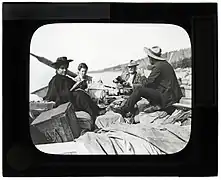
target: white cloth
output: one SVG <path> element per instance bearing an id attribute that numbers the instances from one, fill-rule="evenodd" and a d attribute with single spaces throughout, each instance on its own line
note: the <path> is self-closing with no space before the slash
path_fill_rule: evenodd
<path id="1" fill-rule="evenodd" d="M 133 82 L 132 84 L 134 78 L 134 74 L 133 74 L 131 75 L 130 75 L 129 79 L 127 81 L 129 84 L 130 85 L 132 86 Z"/>
<path id="2" fill-rule="evenodd" d="M 43 98 L 42 98 L 35 94 L 30 94 L 29 97 L 29 102 L 34 101 L 43 101 Z"/>

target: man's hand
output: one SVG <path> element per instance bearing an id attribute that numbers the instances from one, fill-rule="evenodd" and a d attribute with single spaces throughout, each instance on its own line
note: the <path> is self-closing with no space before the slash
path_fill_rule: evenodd
<path id="1" fill-rule="evenodd" d="M 124 85 L 125 85 L 129 84 L 126 82 L 121 83 Z"/>
<path id="2" fill-rule="evenodd" d="M 126 86 L 131 86 L 130 83 L 125 81 L 124 83 L 123 81 L 123 85 Z"/>
<path id="3" fill-rule="evenodd" d="M 52 106 L 53 108 L 56 107 L 56 102 L 52 101 L 49 101 L 54 104 Z"/>
<path id="4" fill-rule="evenodd" d="M 142 87 L 142 84 L 133 84 L 133 86 L 134 90 L 135 88 Z"/>

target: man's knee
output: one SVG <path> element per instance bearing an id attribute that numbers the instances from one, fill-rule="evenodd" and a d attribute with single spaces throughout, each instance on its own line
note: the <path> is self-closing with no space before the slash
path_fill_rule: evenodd
<path id="1" fill-rule="evenodd" d="M 86 97 L 87 96 L 85 92 L 83 91 L 76 91 L 76 95 L 80 97 Z"/>
<path id="2" fill-rule="evenodd" d="M 139 93 L 141 88 L 142 87 L 137 87 L 134 89 L 134 93 Z"/>
<path id="3" fill-rule="evenodd" d="M 143 93 L 142 92 L 143 87 L 137 87 L 134 91 L 133 93 L 139 96 Z"/>

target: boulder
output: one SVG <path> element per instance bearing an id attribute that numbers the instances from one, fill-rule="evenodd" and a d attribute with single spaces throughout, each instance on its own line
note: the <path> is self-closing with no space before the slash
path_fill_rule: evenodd
<path id="1" fill-rule="evenodd" d="M 144 98 L 141 99 L 141 100 L 137 102 L 137 107 L 139 111 L 139 112 L 143 112 L 145 108 L 149 107 L 149 105 L 150 105 L 148 100 Z"/>
<path id="2" fill-rule="evenodd" d="M 150 125 L 152 123 L 157 123 L 157 124 L 161 122 L 160 120 L 163 120 L 167 115 L 168 114 L 164 111 L 155 111 L 157 112 L 150 113 L 146 113 L 142 112 L 135 116 L 134 119 L 135 123 L 140 123 L 146 125 Z"/>
<path id="3" fill-rule="evenodd" d="M 35 94 L 30 94 L 29 97 L 29 102 L 34 102 L 32 101 L 36 102 L 39 101 L 43 101 L 43 98 L 42 98 Z"/>
<path id="4" fill-rule="evenodd" d="M 95 122 L 95 125 L 99 128 L 103 128 L 111 126 L 112 124 L 121 123 L 125 123 L 125 121 L 121 114 L 113 112 L 114 111 L 109 111 L 104 114 L 105 115 L 98 116 Z"/>
<path id="5" fill-rule="evenodd" d="M 93 122 L 91 117 L 87 112 L 83 111 L 77 111 L 75 112 L 77 119 L 77 121 L 79 125 L 82 130 L 87 130 L 91 131 L 93 127 Z"/>

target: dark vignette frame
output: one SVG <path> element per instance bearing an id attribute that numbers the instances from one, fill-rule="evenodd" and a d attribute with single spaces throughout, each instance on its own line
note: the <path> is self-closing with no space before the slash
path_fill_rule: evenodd
<path id="1" fill-rule="evenodd" d="M 218 172 L 218 98 L 217 84 L 218 80 L 217 51 L 217 3 L 145 3 L 83 3 L 79 4 L 61 3 L 3 3 L 3 176 L 11 177 L 12 176 L 216 176 Z M 185 29 L 189 35 L 192 45 L 192 68 L 193 66 L 192 86 L 193 116 L 191 138 L 185 149 L 178 153 L 171 155 L 159 156 L 68 156 L 48 155 L 38 151 L 33 145 L 30 137 L 28 120 L 29 70 L 29 51 L 31 38 L 35 30 L 42 25 L 50 23 L 61 23 L 82 22 L 115 23 L 166 23 L 179 25 Z"/>

